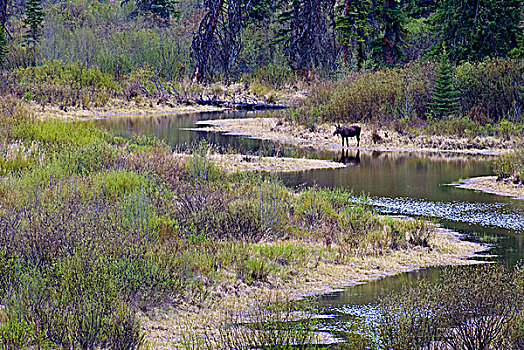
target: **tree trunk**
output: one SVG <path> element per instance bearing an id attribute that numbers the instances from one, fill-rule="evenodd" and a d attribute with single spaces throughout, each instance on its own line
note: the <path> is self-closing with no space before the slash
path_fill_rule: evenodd
<path id="1" fill-rule="evenodd" d="M 198 54 L 197 63 L 194 74 L 193 81 L 202 82 L 205 76 L 207 65 L 208 58 L 213 39 L 217 25 L 218 20 L 223 6 L 224 0 L 216 0 L 213 8 L 210 8 L 210 11 L 206 17 L 210 16 L 210 18 L 204 18 L 201 24 L 201 28 L 200 32 L 202 32 L 202 26 L 205 26 L 205 30 L 200 39 L 200 44 L 198 50 Z"/>
<path id="2" fill-rule="evenodd" d="M 343 61 L 346 66 L 349 61 L 349 49 L 347 41 L 346 41 L 342 44 L 343 54 Z M 344 3 L 344 13 L 343 13 L 346 18 L 348 18 L 349 14 L 349 5 L 351 0 L 345 0 Z"/>

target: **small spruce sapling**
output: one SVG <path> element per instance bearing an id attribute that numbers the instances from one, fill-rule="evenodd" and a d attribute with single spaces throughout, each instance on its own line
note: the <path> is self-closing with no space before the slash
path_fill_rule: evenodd
<path id="1" fill-rule="evenodd" d="M 28 31 L 25 35 L 26 40 L 28 45 L 34 45 L 39 39 L 41 32 L 41 28 L 43 24 L 45 13 L 42 6 L 40 0 L 28 0 L 26 3 L 26 11 L 25 9 L 26 18 L 24 19 L 24 23 Z"/>
<path id="2" fill-rule="evenodd" d="M 452 81 L 452 76 L 453 68 L 449 60 L 445 45 L 441 55 L 440 66 L 432 87 L 432 98 L 433 102 L 430 105 L 434 115 L 441 118 L 452 114 L 457 111 L 459 106 L 458 101 L 458 93 L 453 86 Z"/>

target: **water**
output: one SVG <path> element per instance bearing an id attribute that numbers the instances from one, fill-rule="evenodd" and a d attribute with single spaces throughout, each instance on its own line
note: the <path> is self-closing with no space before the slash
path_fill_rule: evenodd
<path id="1" fill-rule="evenodd" d="M 472 240 L 490 242 L 494 247 L 489 251 L 490 259 L 497 259 L 511 265 L 517 264 L 524 256 L 523 240 L 524 234 L 524 201 L 457 188 L 449 185 L 466 178 L 478 176 L 491 175 L 492 158 L 429 154 L 351 151 L 317 152 L 310 150 L 297 150 L 268 142 L 241 137 L 185 130 L 194 127 L 196 121 L 209 119 L 251 117 L 252 113 L 244 112 L 208 113 L 177 116 L 119 117 L 98 121 L 104 126 L 123 135 L 136 134 L 156 135 L 172 146 L 183 149 L 203 138 L 222 149 L 232 148 L 244 153 L 288 156 L 297 155 L 345 162 L 348 166 L 344 168 L 305 171 L 281 174 L 283 181 L 289 186 L 315 185 L 322 187 L 341 187 L 351 190 L 356 194 L 364 193 L 377 210 L 385 214 L 406 215 L 434 220 L 444 227 L 457 231 Z M 349 288 L 345 291 L 325 295 L 319 303 L 325 313 L 335 316 L 319 325 L 324 330 L 343 329 L 345 320 L 365 314 L 367 319 L 372 319 L 374 312 L 374 304 L 382 290 L 400 290 L 404 285 L 416 282 L 419 278 L 435 279 L 439 272 L 438 267 L 386 278 Z"/>

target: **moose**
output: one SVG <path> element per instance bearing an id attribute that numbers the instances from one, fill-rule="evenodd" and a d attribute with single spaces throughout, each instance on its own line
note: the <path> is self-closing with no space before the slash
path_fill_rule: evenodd
<path id="1" fill-rule="evenodd" d="M 342 147 L 344 147 L 344 140 L 346 140 L 346 144 L 348 148 L 349 146 L 349 137 L 356 137 L 357 141 L 357 147 L 359 147 L 360 139 L 361 128 L 360 126 L 355 124 L 350 126 L 346 125 L 336 125 L 336 129 L 334 133 L 332 134 L 335 135 L 340 134 L 342 138 Z"/>

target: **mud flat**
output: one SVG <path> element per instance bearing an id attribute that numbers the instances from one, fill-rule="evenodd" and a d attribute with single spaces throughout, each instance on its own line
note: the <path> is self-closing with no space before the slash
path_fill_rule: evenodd
<path id="1" fill-rule="evenodd" d="M 510 182 L 506 182 L 502 180 L 498 181 L 496 176 L 487 176 L 483 177 L 479 177 L 471 178 L 464 180 L 458 184 L 455 185 L 456 187 L 480 191 L 492 194 L 512 197 L 517 199 L 524 200 L 524 185 L 520 184 L 515 184 Z"/>

